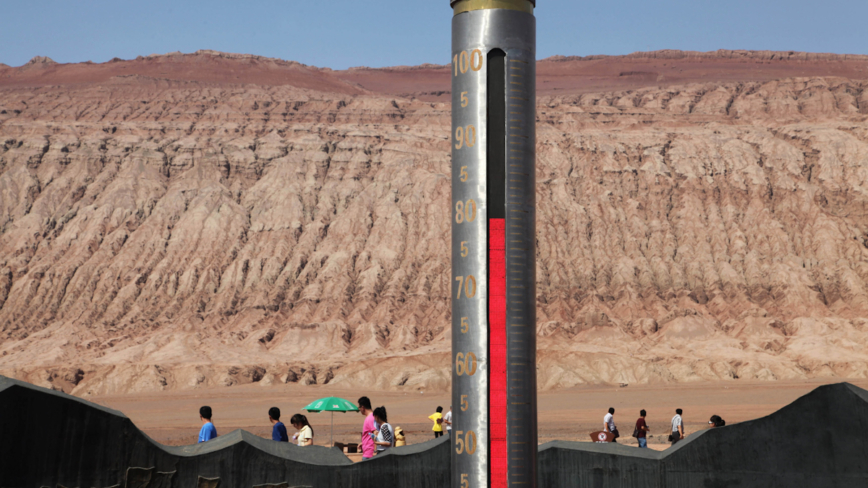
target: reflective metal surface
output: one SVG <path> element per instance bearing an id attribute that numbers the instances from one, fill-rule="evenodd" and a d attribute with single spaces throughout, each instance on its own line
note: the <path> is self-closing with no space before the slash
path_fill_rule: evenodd
<path id="1" fill-rule="evenodd" d="M 532 13 L 535 6 L 535 0 L 452 0 L 452 4 L 454 11 L 454 15 L 474 10 L 493 9 L 507 9 L 516 10 L 528 13 Z"/>
<path id="2" fill-rule="evenodd" d="M 489 486 L 489 437 L 488 414 L 489 395 L 488 292 L 488 214 L 486 161 L 487 107 L 487 63 L 477 63 L 495 48 L 506 52 L 506 188 L 507 356 L 508 486 L 536 486 L 537 422 L 536 404 L 535 187 L 535 20 L 532 14 L 512 9 L 467 10 L 453 17 L 452 46 L 452 264 L 452 360 L 453 372 L 452 487 L 468 488 Z M 468 374 L 466 359 L 471 352 L 477 360 L 473 375 Z M 473 432 L 475 443 L 473 453 L 468 453 L 468 432 Z M 466 288 L 471 276 L 476 290 Z M 475 206 L 475 216 L 464 210 Z"/>

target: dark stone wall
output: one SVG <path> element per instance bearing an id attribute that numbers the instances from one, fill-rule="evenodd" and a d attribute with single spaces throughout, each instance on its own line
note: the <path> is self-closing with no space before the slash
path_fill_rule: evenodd
<path id="1" fill-rule="evenodd" d="M 688 443 L 678 444 L 663 460 L 666 467 L 666 486 L 674 488 L 700 486 L 723 487 L 790 487 L 795 486 L 828 487 L 868 486 L 868 392 L 849 384 L 837 384 L 820 387 L 773 414 L 767 417 L 722 428 L 703 431 Z"/>
<path id="2" fill-rule="evenodd" d="M 264 484 L 285 484 L 289 487 L 296 486 L 361 488 L 381 485 L 384 480 L 394 480 L 391 486 L 448 487 L 450 458 L 448 441 L 444 438 L 394 449 L 371 460 L 353 464 L 339 449 L 314 446 L 301 448 L 288 443 L 278 443 L 238 430 L 203 444 L 178 447 L 160 445 L 141 432 L 121 413 L 60 393 L 0 377 L 0 488 L 53 486 L 78 487 L 98 487 L 125 486 L 129 468 L 135 468 L 130 475 L 140 481 L 139 487 L 186 487 L 209 486 L 207 479 L 218 479 L 221 487 L 251 487 Z"/>
<path id="3" fill-rule="evenodd" d="M 541 446 L 539 458 L 540 487 L 637 488 L 719 488 L 868 487 L 868 392 L 849 384 L 837 384 L 820 387 L 770 416 L 721 428 L 706 430 L 692 434 L 672 448 L 659 452 L 611 444 L 578 443 L 557 441 Z"/>
<path id="4" fill-rule="evenodd" d="M 640 449 L 617 444 L 601 444 L 554 441 L 540 447 L 538 460 L 539 464 L 539 486 L 544 487 L 586 487 L 613 488 L 617 487 L 648 488 L 660 486 L 662 466 L 660 462 L 661 453 L 648 449 Z"/>
<path id="5" fill-rule="evenodd" d="M 267 484 L 277 487 L 317 487 L 362 488 L 382 486 L 416 488 L 449 487 L 450 445 L 446 438 L 394 449 L 369 461 L 353 464 L 338 449 L 315 446 L 302 448 L 286 443 L 278 443 L 238 430 L 203 444 L 177 447 L 159 445 L 140 431 L 121 413 L 70 396 L 0 377 L 0 488 L 136 486 L 140 488 L 196 487 L 201 488 L 257 487 Z M 766 418 L 692 434 L 674 447 L 662 452 L 619 445 L 556 441 L 539 447 L 540 487 L 635 488 L 717 488 L 868 487 L 868 392 L 850 384 L 822 386 Z"/>

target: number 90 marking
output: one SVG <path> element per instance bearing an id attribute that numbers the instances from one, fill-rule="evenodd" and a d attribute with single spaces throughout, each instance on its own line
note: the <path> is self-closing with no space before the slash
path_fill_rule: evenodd
<path id="1" fill-rule="evenodd" d="M 471 124 L 465 128 L 460 126 L 455 129 L 455 137 L 456 141 L 455 148 L 460 149 L 466 145 L 468 147 L 474 147 L 476 143 L 476 131 L 475 126 Z"/>

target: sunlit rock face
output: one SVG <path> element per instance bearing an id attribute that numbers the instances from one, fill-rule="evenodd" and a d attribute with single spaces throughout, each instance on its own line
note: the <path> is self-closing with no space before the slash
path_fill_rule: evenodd
<path id="1" fill-rule="evenodd" d="M 449 67 L 332 71 L 258 57 L 204 52 L 95 64 L 32 63 L 20 68 L 0 67 L 0 373 L 81 395 L 292 382 L 386 389 L 447 389 L 450 377 L 450 144 Z M 767 380 L 828 376 L 868 378 L 868 127 L 868 60 L 858 57 L 785 58 L 763 53 L 691 56 L 670 52 L 618 58 L 554 59 L 540 62 L 537 139 L 539 385 L 548 389 L 600 382 L 641 383 L 742 379 Z M 667 73 L 670 64 L 691 77 Z"/>

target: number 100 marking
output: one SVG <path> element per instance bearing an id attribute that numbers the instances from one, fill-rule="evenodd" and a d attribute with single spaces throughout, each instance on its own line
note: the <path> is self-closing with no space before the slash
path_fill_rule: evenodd
<path id="1" fill-rule="evenodd" d="M 473 71 L 478 71 L 483 67 L 484 57 L 480 49 L 474 49 L 469 55 L 467 51 L 463 51 L 459 54 L 453 55 L 454 76 L 458 76 L 459 72 L 463 74 L 467 72 L 469 67 Z"/>

